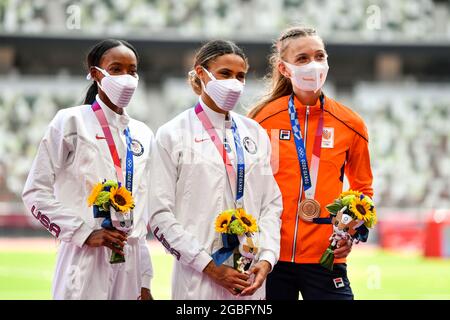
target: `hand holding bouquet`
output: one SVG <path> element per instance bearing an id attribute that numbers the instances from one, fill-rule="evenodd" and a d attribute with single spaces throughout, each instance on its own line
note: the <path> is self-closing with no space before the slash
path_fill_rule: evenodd
<path id="1" fill-rule="evenodd" d="M 133 223 L 133 216 L 134 200 L 131 193 L 117 181 L 111 180 L 104 180 L 103 182 L 95 185 L 88 199 L 88 207 L 93 206 L 94 218 L 104 218 L 102 225 L 103 228 L 113 230 L 114 228 L 127 233 L 131 230 Z M 125 262 L 125 257 L 113 252 L 112 253 L 110 263 L 118 263 Z"/>
<path id="2" fill-rule="evenodd" d="M 338 241 L 345 239 L 349 241 L 358 243 L 359 241 L 366 242 L 368 237 L 368 228 L 373 228 L 377 221 L 375 206 L 371 198 L 357 191 L 349 190 L 341 194 L 333 203 L 326 206 L 331 215 L 333 228 L 333 233 L 330 238 L 330 245 L 320 259 L 320 264 L 329 270 L 333 270 L 334 258 L 334 251 L 337 247 Z"/>
<path id="3" fill-rule="evenodd" d="M 241 208 L 237 209 L 227 210 L 221 213 L 216 219 L 215 226 L 215 230 L 222 234 L 222 239 L 223 247 L 214 253 L 212 256 L 216 265 L 220 265 L 232 255 L 233 255 L 233 267 L 242 273 L 248 270 L 251 264 L 259 250 L 257 242 L 254 236 L 258 229 L 256 219 L 251 215 L 247 213 Z"/>

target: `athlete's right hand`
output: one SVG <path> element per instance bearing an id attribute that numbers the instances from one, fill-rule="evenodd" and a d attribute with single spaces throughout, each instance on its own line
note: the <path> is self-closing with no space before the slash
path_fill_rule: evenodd
<path id="1" fill-rule="evenodd" d="M 123 256 L 124 256 L 123 248 L 127 239 L 126 234 L 118 230 L 99 229 L 92 232 L 84 243 L 90 247 L 97 247 L 104 246 L 109 248 L 113 251 Z"/>
<path id="2" fill-rule="evenodd" d="M 205 273 L 215 282 L 229 291 L 232 295 L 237 295 L 244 289 L 250 286 L 252 284 L 248 281 L 249 279 L 249 275 L 241 273 L 234 269 L 228 266 L 221 265 L 217 266 L 214 261 L 211 261 L 205 268 L 203 271 Z"/>

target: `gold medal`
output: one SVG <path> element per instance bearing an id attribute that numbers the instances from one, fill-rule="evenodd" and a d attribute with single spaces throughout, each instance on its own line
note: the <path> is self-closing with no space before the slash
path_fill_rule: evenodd
<path id="1" fill-rule="evenodd" d="M 318 218 L 320 216 L 321 208 L 319 202 L 313 199 L 305 199 L 300 203 L 298 207 L 298 211 L 300 218 L 304 221 L 308 222 L 312 222 L 314 218 Z"/>

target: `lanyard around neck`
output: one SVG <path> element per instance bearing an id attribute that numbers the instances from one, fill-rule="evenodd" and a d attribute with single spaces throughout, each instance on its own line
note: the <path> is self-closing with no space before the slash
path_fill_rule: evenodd
<path id="1" fill-rule="evenodd" d="M 118 181 L 122 184 L 126 183 L 125 184 L 128 191 L 132 192 L 133 182 L 133 176 L 134 168 L 132 148 L 132 141 L 130 132 L 128 126 L 124 131 L 126 139 L 127 145 L 126 170 L 126 178 L 125 182 L 120 161 L 118 153 L 110 128 L 104 112 L 96 100 L 91 107 L 102 129 L 106 139 L 108 146 L 114 165 Z"/>
<path id="2" fill-rule="evenodd" d="M 199 102 L 195 108 L 195 112 L 200 121 L 210 137 L 219 153 L 222 157 L 226 170 L 230 187 L 236 184 L 236 204 L 240 207 L 242 207 L 245 179 L 245 162 L 243 148 L 242 146 L 238 129 L 234 120 L 232 120 L 232 129 L 237 155 L 237 175 L 232 164 L 228 156 L 224 145 L 221 141 L 218 134 L 207 115 L 200 104 Z"/>
<path id="3" fill-rule="evenodd" d="M 324 106 L 324 98 L 323 93 L 320 97 L 320 104 L 321 112 L 315 136 L 311 161 L 311 173 L 308 166 L 305 143 L 301 133 L 301 128 L 298 120 L 298 116 L 294 102 L 294 94 L 292 94 L 289 100 L 288 109 L 295 142 L 298 159 L 300 167 L 300 171 L 302 178 L 306 199 L 314 199 L 315 195 L 321 152 L 321 146 L 324 122 L 323 112 Z"/>

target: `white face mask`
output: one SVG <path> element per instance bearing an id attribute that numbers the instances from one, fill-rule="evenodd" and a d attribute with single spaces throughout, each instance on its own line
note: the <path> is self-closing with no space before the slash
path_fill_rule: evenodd
<path id="1" fill-rule="evenodd" d="M 219 108 L 225 111 L 230 111 L 234 109 L 243 91 L 244 87 L 244 83 L 236 79 L 229 79 L 219 80 L 214 77 L 207 69 L 203 68 L 206 73 L 207 73 L 211 80 L 206 84 L 206 88 L 202 80 L 202 85 L 205 91 L 208 95 L 216 104 Z"/>
<path id="2" fill-rule="evenodd" d="M 305 65 L 301 66 L 293 65 L 283 61 L 289 70 L 291 74 L 291 80 L 294 86 L 301 90 L 306 91 L 312 91 L 316 92 L 321 89 L 325 82 L 329 68 L 327 61 L 321 62 L 313 61 Z"/>
<path id="3" fill-rule="evenodd" d="M 138 76 L 134 77 L 134 76 L 128 74 L 120 75 L 111 75 L 106 71 L 98 67 L 94 67 L 98 70 L 104 75 L 100 83 L 97 82 L 101 90 L 105 93 L 112 103 L 118 107 L 123 108 L 127 107 L 131 99 L 138 84 Z M 88 74 L 88 79 L 90 78 Z"/>

